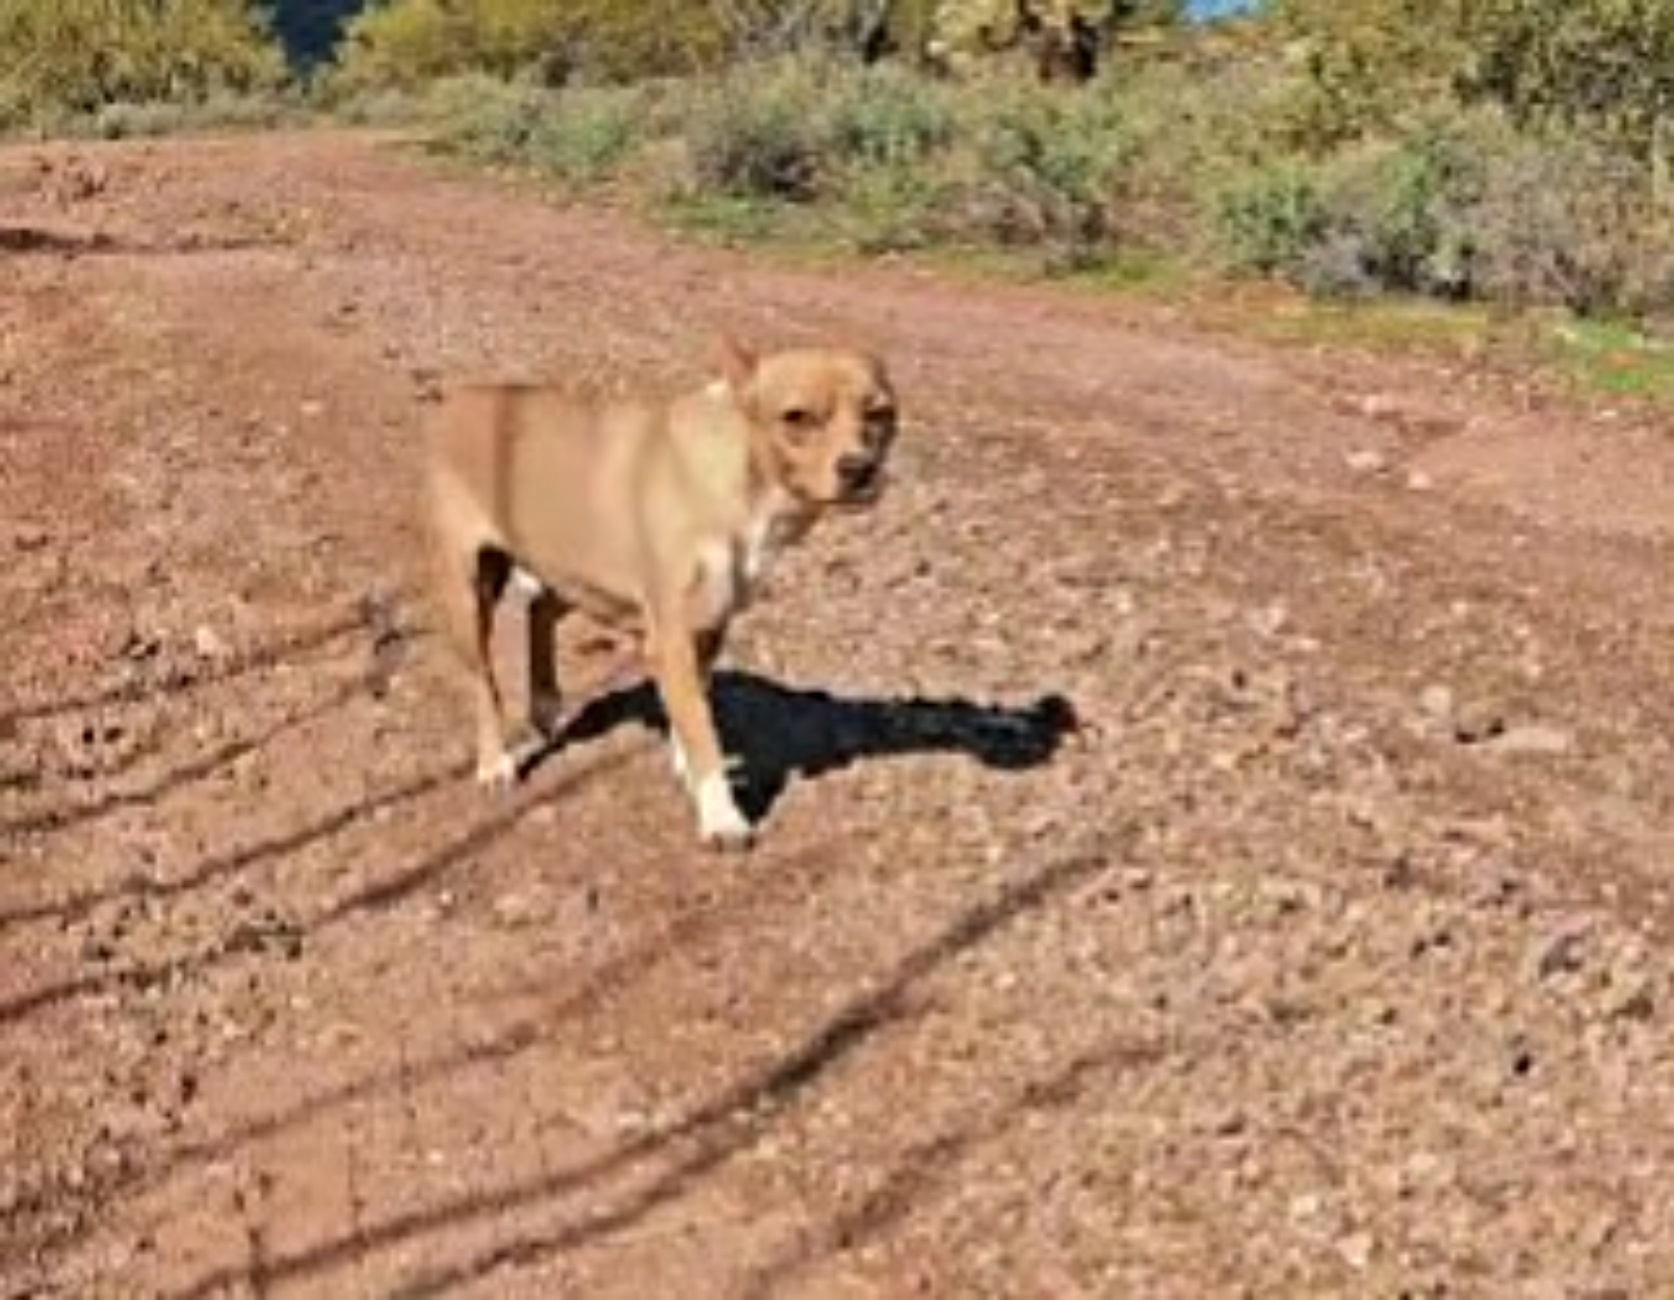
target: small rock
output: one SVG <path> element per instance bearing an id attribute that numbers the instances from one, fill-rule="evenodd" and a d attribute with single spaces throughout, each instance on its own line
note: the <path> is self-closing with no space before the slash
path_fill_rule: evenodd
<path id="1" fill-rule="evenodd" d="M 1344 459 L 1346 466 L 1355 473 L 1368 475 L 1380 473 L 1388 468 L 1388 460 L 1381 452 L 1371 449 L 1360 449 L 1348 453 Z"/>
<path id="2" fill-rule="evenodd" d="M 1438 683 L 1426 687 L 1421 694 L 1419 701 L 1421 709 L 1431 719 L 1438 722 L 1445 722 L 1452 718 L 1456 704 L 1454 693 L 1448 686 Z"/>
<path id="3" fill-rule="evenodd" d="M 1283 601 L 1276 601 L 1269 605 L 1250 612 L 1247 618 L 1247 623 L 1253 631 L 1265 637 L 1275 636 L 1284 631 L 1289 621 L 1289 612 Z"/>
<path id="4" fill-rule="evenodd" d="M 509 892 L 496 898 L 490 907 L 496 924 L 507 929 L 520 929 L 536 923 L 541 919 L 534 901 L 529 895 L 518 892 Z"/>
<path id="5" fill-rule="evenodd" d="M 1337 1243 L 1338 1253 L 1351 1268 L 1357 1271 L 1364 1271 L 1369 1265 L 1375 1245 L 1374 1238 L 1367 1232 L 1357 1232 L 1346 1237 Z"/>
<path id="6" fill-rule="evenodd" d="M 145 662 L 153 659 L 162 651 L 162 643 L 160 638 L 140 632 L 137 628 L 128 632 L 121 645 L 119 652 L 120 656 L 132 662 Z"/>
<path id="7" fill-rule="evenodd" d="M 1584 962 L 1586 937 L 1584 929 L 1570 928 L 1552 937 L 1541 945 L 1534 963 L 1535 976 L 1541 981 L 1548 981 L 1562 974 L 1573 973 L 1581 969 Z"/>
<path id="8" fill-rule="evenodd" d="M 194 648 L 199 657 L 206 659 L 221 659 L 228 656 L 229 648 L 224 639 L 209 626 L 205 625 L 197 628 L 194 634 Z"/>
<path id="9" fill-rule="evenodd" d="M 1542 756 L 1556 756 L 1569 753 L 1573 743 L 1571 735 L 1562 729 L 1538 724 L 1528 724 L 1510 728 L 1490 738 L 1490 747 L 1497 753 L 1511 755 Z"/>
<path id="10" fill-rule="evenodd" d="M 1409 491 L 1416 493 L 1425 493 L 1431 491 L 1435 486 L 1433 478 L 1427 472 L 1415 470 L 1407 475 L 1406 484 Z"/>
<path id="11" fill-rule="evenodd" d="M 1656 1001 L 1650 981 L 1642 976 L 1614 983 L 1604 1001 L 1603 1011 L 1611 1019 L 1644 1022 L 1652 1019 L 1656 1009 Z"/>

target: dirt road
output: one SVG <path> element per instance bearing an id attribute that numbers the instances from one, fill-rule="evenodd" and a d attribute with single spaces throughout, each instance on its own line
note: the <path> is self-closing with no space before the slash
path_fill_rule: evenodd
<path id="1" fill-rule="evenodd" d="M 0 152 L 0 1296 L 947 1297 L 1674 1296 L 1674 604 L 1674 439 L 1648 417 L 1532 397 L 1463 363 L 1282 351 L 1202 332 L 1158 309 L 883 268 L 824 272 L 678 245 L 618 218 L 431 166 L 371 137 L 324 135 Z M 725 729 L 746 741 L 765 843 L 737 862 L 702 854 L 638 693 L 608 697 L 519 794 L 495 800 L 468 780 L 469 729 L 415 584 L 413 417 L 436 375 L 582 368 L 626 381 L 686 382 L 714 325 L 766 342 L 839 332 L 889 350 L 909 407 L 896 490 L 874 519 L 839 522 L 797 555 L 740 630 L 721 689 Z M 599 657 L 570 645 L 570 681 L 584 681 Z"/>

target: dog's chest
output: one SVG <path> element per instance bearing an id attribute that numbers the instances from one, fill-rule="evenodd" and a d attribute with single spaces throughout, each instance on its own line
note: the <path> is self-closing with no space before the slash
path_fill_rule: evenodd
<path id="1" fill-rule="evenodd" d="M 699 553 L 699 569 L 694 594 L 693 620 L 698 627 L 709 627 L 725 620 L 748 603 L 752 594 L 766 578 L 785 543 L 783 531 L 772 516 L 752 520 L 744 534 L 709 543 Z"/>

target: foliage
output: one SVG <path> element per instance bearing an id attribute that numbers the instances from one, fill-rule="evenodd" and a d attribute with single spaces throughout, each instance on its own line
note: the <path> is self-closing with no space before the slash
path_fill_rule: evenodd
<path id="1" fill-rule="evenodd" d="M 263 15 L 270 12 L 299 68 L 319 57 L 346 18 L 337 64 L 307 87 L 312 102 L 376 121 L 421 110 L 443 147 L 582 184 L 607 180 L 722 229 L 756 238 L 787 225 L 877 250 L 943 244 L 1016 250 L 1048 267 L 1214 264 L 1237 272 L 1280 277 L 1327 297 L 1389 293 L 1510 303 L 1561 303 L 1589 314 L 1664 310 L 1674 296 L 1674 162 L 1667 121 L 1674 98 L 1674 0 L 1271 0 L 1254 16 L 1201 29 L 1183 22 L 1180 0 L 58 0 L 0 0 L 0 123 L 77 120 L 76 129 L 118 134 L 167 130 L 209 113 L 224 121 L 281 118 L 301 101 L 250 97 L 281 82 L 283 62 Z M 1064 54 L 1100 56 L 1076 65 L 1068 87 L 1048 83 Z"/>
<path id="2" fill-rule="evenodd" d="M 683 135 L 692 189 L 738 198 L 758 198 L 798 202 L 812 199 L 825 179 L 823 172 L 829 159 L 830 122 L 816 110 L 817 87 L 800 66 L 792 64 L 770 77 L 735 77 L 725 79 L 693 105 Z"/>
<path id="3" fill-rule="evenodd" d="M 875 58 L 891 50 L 911 47 L 926 23 L 928 0 L 381 0 L 349 24 L 342 74 L 358 85 L 419 85 L 439 77 L 477 70 L 507 76 L 532 69 L 547 80 L 622 81 L 716 69 L 733 60 L 826 49 Z"/>
<path id="4" fill-rule="evenodd" d="M 1289 144 L 1318 155 L 1351 141 L 1399 127 L 1408 107 L 1445 98 L 1468 62 L 1461 17 L 1471 0 L 1274 0 L 1271 29 L 1283 46 L 1290 73 L 1281 125 Z"/>
<path id="5" fill-rule="evenodd" d="M 1463 29 L 1474 58 L 1463 86 L 1470 92 L 1504 105 L 1519 122 L 1581 127 L 1589 134 L 1648 159 L 1663 143 L 1661 137 L 1674 100 L 1674 0 L 1479 0 L 1467 8 Z"/>
<path id="6" fill-rule="evenodd" d="M 256 5 L 243 0 L 53 0 L 0 0 L 0 122 L 21 122 L 68 112 L 90 113 L 108 104 L 166 101 L 193 103 L 223 93 L 245 93 L 274 87 L 283 76 L 283 59 Z"/>
<path id="7" fill-rule="evenodd" d="M 974 182 L 965 192 L 976 199 L 981 213 L 976 228 L 1003 244 L 1040 246 L 1052 264 L 1079 265 L 1098 260 L 1111 234 L 1110 206 L 1126 152 L 1121 108 L 1114 98 L 1031 87 L 1022 83 L 997 96 L 990 90 L 969 120 L 971 155 L 976 165 Z"/>

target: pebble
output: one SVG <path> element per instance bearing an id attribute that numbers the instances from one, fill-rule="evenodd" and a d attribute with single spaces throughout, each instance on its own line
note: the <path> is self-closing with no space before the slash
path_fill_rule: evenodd
<path id="1" fill-rule="evenodd" d="M 1489 739 L 1489 747 L 1496 753 L 1515 756 L 1557 756 L 1569 753 L 1574 746 L 1571 734 L 1559 728 L 1538 724 L 1514 726 Z"/>
<path id="2" fill-rule="evenodd" d="M 1356 1232 L 1342 1239 L 1337 1245 L 1338 1253 L 1350 1267 L 1358 1271 L 1363 1271 L 1368 1267 L 1375 1247 L 1375 1241 L 1371 1234 L 1364 1232 Z"/>
<path id="3" fill-rule="evenodd" d="M 198 656 L 205 659 L 220 659 L 228 656 L 229 648 L 225 640 L 209 626 L 201 626 L 195 630 L 193 640 L 194 648 Z"/>
<path id="4" fill-rule="evenodd" d="M 490 909 L 497 925 L 508 929 L 515 929 L 528 926 L 540 921 L 539 909 L 534 899 L 522 892 L 510 892 L 496 897 Z"/>
<path id="5" fill-rule="evenodd" d="M 1435 721 L 1444 722 L 1451 718 L 1456 706 L 1455 694 L 1447 685 L 1437 683 L 1426 687 L 1420 695 L 1420 706 L 1425 715 Z"/>

